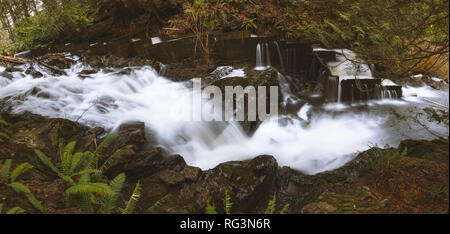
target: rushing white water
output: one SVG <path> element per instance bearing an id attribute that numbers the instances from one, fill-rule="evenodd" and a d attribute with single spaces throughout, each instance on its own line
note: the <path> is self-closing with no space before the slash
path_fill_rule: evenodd
<path id="1" fill-rule="evenodd" d="M 422 89 L 406 88 L 407 100 L 387 100 L 369 102 L 370 109 L 362 112 L 358 106 L 337 104 L 314 107 L 307 104 L 302 107 L 296 116 L 292 115 L 281 116 L 263 122 L 251 138 L 246 136 L 236 122 L 216 122 L 184 121 L 183 118 L 192 113 L 192 96 L 200 94 L 193 92 L 190 82 L 173 82 L 162 77 L 150 67 L 104 70 L 85 77 L 80 77 L 79 72 L 86 68 L 79 63 L 66 71 L 67 75 L 55 76 L 38 67 L 35 68 L 43 73 L 45 77 L 36 79 L 21 72 L 14 72 L 11 80 L 0 74 L 0 99 L 12 106 L 12 112 L 17 113 L 28 111 L 50 117 L 58 117 L 76 120 L 91 126 L 101 126 L 113 131 L 122 123 L 129 121 L 141 121 L 156 134 L 160 144 L 173 153 L 178 153 L 184 157 L 188 164 L 207 169 L 226 161 L 247 159 L 263 154 L 273 155 L 278 161 L 280 165 L 287 166 L 312 174 L 327 170 L 338 168 L 353 158 L 357 152 L 368 149 L 370 144 L 377 144 L 383 146 L 388 143 L 395 146 L 403 139 L 410 138 L 431 139 L 435 137 L 411 122 L 399 120 L 396 115 L 392 114 L 392 110 L 410 115 L 420 112 L 418 105 L 427 105 L 426 101 L 421 100 L 420 91 L 415 96 L 411 93 L 421 90 L 425 93 L 432 91 Z M 448 129 L 440 125 L 426 122 L 435 132 L 448 133 Z M 234 75 L 242 75 L 240 70 L 233 70 Z M 431 92 L 438 97 L 442 94 Z"/>
<path id="2" fill-rule="evenodd" d="M 257 70 L 265 70 L 269 68 L 270 68 L 271 64 L 269 47 L 268 43 L 258 43 L 256 49 L 256 65 L 254 69 Z"/>

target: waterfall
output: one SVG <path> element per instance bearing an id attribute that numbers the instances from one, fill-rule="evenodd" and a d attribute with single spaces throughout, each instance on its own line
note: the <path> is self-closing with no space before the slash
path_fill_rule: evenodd
<path id="1" fill-rule="evenodd" d="M 329 101 L 337 101 L 339 100 L 339 96 L 338 92 L 339 87 L 338 86 L 339 78 L 337 77 L 330 76 L 328 79 L 327 96 Z"/>
<path id="2" fill-rule="evenodd" d="M 258 43 L 256 49 L 256 65 L 257 69 L 259 67 L 263 67 L 262 56 L 262 50 L 261 45 L 262 44 Z"/>
<path id="3" fill-rule="evenodd" d="M 367 150 L 369 142 L 380 145 L 397 144 L 406 137 L 425 138 L 428 133 L 419 129 L 411 129 L 404 126 L 408 123 L 399 122 L 397 116 L 392 116 L 381 106 L 368 112 L 350 107 L 347 111 L 334 111 L 333 104 L 320 106 L 303 105 L 297 113 L 281 114 L 276 118 L 263 121 L 250 138 L 243 131 L 240 124 L 234 121 L 225 122 L 191 121 L 182 120 L 186 116 L 193 116 L 193 96 L 202 95 L 192 88 L 193 82 L 175 82 L 165 78 L 149 66 L 120 69 L 113 68 L 103 69 L 85 76 L 79 75 L 83 70 L 92 68 L 79 63 L 66 70 L 66 75 L 55 75 L 37 65 L 31 65 L 44 75 L 40 79 L 20 71 L 4 74 L 4 68 L 0 66 L 0 99 L 12 113 L 20 114 L 27 111 L 49 117 L 70 119 L 92 127 L 99 126 L 111 131 L 118 128 L 122 123 L 130 121 L 141 121 L 152 131 L 160 146 L 166 149 L 169 154 L 180 154 L 189 165 L 208 169 L 226 161 L 245 160 L 260 155 L 273 155 L 281 166 L 288 166 L 306 173 L 312 174 L 340 167 L 353 158 L 353 152 Z M 282 93 L 285 100 L 291 104 L 297 99 L 291 93 L 287 78 L 279 74 Z M 415 115 L 420 109 L 409 104 L 397 106 L 405 112 Z M 382 93 L 380 87 L 380 96 L 397 96 L 396 90 L 385 88 Z M 330 86 L 335 87 L 335 80 L 330 80 Z M 438 131 L 447 133 L 446 127 Z M 24 65 L 21 69 L 26 70 L 28 65 Z M 429 92 L 436 92 L 431 87 Z"/>
<path id="4" fill-rule="evenodd" d="M 256 65 L 254 69 L 257 70 L 265 70 L 271 67 L 271 63 L 270 52 L 268 43 L 258 43 L 256 49 Z"/>
<path id="5" fill-rule="evenodd" d="M 266 64 L 265 62 L 266 67 L 270 67 L 271 65 L 271 60 L 269 47 L 268 43 L 265 43 L 265 50 L 266 60 Z"/>
<path id="6" fill-rule="evenodd" d="M 281 68 L 281 70 L 284 74 L 286 71 L 284 65 L 284 61 L 279 45 L 280 44 L 276 41 L 274 41 L 274 43 L 276 47 L 278 54 L 279 59 Z"/>

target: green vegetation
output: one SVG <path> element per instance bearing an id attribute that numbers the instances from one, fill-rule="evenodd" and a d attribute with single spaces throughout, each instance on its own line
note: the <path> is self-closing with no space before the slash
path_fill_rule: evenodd
<path id="1" fill-rule="evenodd" d="M 375 145 L 376 146 L 371 147 L 371 149 L 363 154 L 369 161 L 372 169 L 378 171 L 386 170 L 395 168 L 401 165 L 400 162 L 401 159 L 406 156 L 407 152 L 407 148 L 405 147 L 403 151 L 395 150 L 393 149 L 389 149 L 389 147 L 387 144 L 384 149 L 379 148 Z"/>
<path id="2" fill-rule="evenodd" d="M 21 1 L 14 0 L 10 1 L 0 1 L 1 14 L 0 15 L 1 25 L 5 28 L 15 45 L 15 50 L 21 50 L 33 48 L 46 47 L 59 40 L 63 40 L 75 37 L 84 29 L 88 27 L 94 20 L 93 16 L 95 12 L 90 0 L 63 0 L 43 1 L 41 8 L 37 7 L 37 1 L 31 0 Z"/>
<path id="3" fill-rule="evenodd" d="M 60 159 L 61 163 L 56 167 L 49 158 L 42 152 L 36 149 L 35 152 L 43 164 L 50 168 L 54 172 L 62 179 L 67 182 L 70 186 L 64 193 L 67 199 L 67 206 L 72 205 L 74 198 L 78 198 L 79 206 L 84 213 L 95 213 L 110 214 L 115 212 L 119 212 L 123 214 L 132 214 L 139 199 L 141 187 L 138 181 L 130 198 L 126 203 L 124 208 L 116 208 L 118 197 L 121 191 L 126 178 L 124 172 L 118 175 L 107 184 L 102 182 L 98 182 L 92 181 L 92 177 L 99 178 L 103 170 L 94 169 L 98 164 L 98 160 L 102 158 L 102 153 L 108 146 L 111 142 L 114 136 L 108 136 L 97 148 L 94 152 L 87 151 L 83 153 L 79 152 L 73 153 L 76 144 L 75 140 L 64 146 L 60 141 Z M 110 157 L 117 157 L 121 152 L 116 152 Z M 96 212 L 93 205 L 99 205 L 100 207 Z"/>
<path id="4" fill-rule="evenodd" d="M 231 214 L 231 209 L 233 204 L 231 201 L 231 197 L 228 190 L 229 189 L 225 189 L 224 206 L 225 215 L 226 214 Z M 265 214 L 274 214 L 276 210 L 276 194 L 275 192 L 272 199 L 268 201 L 267 207 L 264 213 Z M 215 206 L 210 204 L 210 201 L 208 201 L 206 206 L 205 209 L 205 214 L 217 214 Z M 280 211 L 280 214 L 287 214 L 289 209 L 290 204 L 285 204 Z"/>
<path id="5" fill-rule="evenodd" d="M 28 187 L 21 183 L 16 181 L 19 176 L 23 174 L 34 167 L 28 163 L 23 163 L 18 165 L 14 170 L 10 171 L 12 162 L 11 158 L 4 161 L 0 161 L 1 177 L 0 185 L 5 183 L 9 187 L 13 189 L 16 193 L 25 195 L 28 200 L 33 207 L 40 212 L 43 212 L 43 207 L 40 201 L 35 198 Z M 15 211 L 21 211 L 18 207 Z"/>
<path id="6" fill-rule="evenodd" d="M 387 77 L 399 77 L 412 74 L 413 70 L 431 74 L 443 66 L 448 66 L 449 40 L 449 2 L 444 0 L 407 1 L 397 0 L 384 0 L 378 1 L 364 0 L 355 2 L 350 0 L 333 0 L 325 5 L 320 1 L 301 1 L 306 9 L 299 15 L 300 19 L 299 30 L 306 36 L 314 40 L 318 40 L 327 47 L 348 48 L 360 55 L 370 64 L 375 64 L 387 68 L 380 75 Z"/>
<path id="7" fill-rule="evenodd" d="M 130 27 L 134 25 L 147 25 L 143 18 L 151 22 L 156 19 L 157 24 L 148 26 L 161 28 L 169 27 L 175 28 L 174 33 L 193 33 L 196 39 L 198 48 L 202 51 L 206 64 L 210 63 L 211 46 L 216 42 L 209 37 L 214 32 L 246 30 L 262 35 L 279 35 L 284 38 L 305 40 L 320 43 L 329 48 L 345 48 L 353 50 L 370 64 L 376 64 L 385 69 L 378 69 L 380 74 L 392 79 L 418 72 L 432 75 L 443 71 L 448 64 L 449 42 L 449 2 L 444 0 L 417 0 L 413 1 L 393 0 L 370 1 L 332 0 L 325 2 L 318 0 L 214 0 L 208 1 L 202 0 L 180 1 L 129 0 L 125 1 L 111 0 L 65 0 L 43 1 L 42 8 L 36 8 L 36 0 L 13 0 L 9 1 L 1 0 L 0 5 L 1 11 L 0 18 L 3 29 L 14 43 L 17 50 L 31 48 L 46 47 L 56 42 L 63 42 L 80 37 L 79 33 L 88 28 L 98 21 L 109 19 L 108 23 L 95 28 L 100 31 L 109 25 L 119 26 L 116 22 L 124 22 L 130 33 L 137 33 L 143 31 Z M 171 13 L 159 14 L 169 8 Z M 146 18 L 138 14 L 147 14 Z"/>
<path id="8" fill-rule="evenodd" d="M 5 129 L 4 127 L 8 126 L 8 123 L 2 119 L 0 117 L 0 143 L 4 141 L 5 140 L 9 140 L 10 138 L 8 134 L 2 131 L 6 131 L 6 127 Z"/>

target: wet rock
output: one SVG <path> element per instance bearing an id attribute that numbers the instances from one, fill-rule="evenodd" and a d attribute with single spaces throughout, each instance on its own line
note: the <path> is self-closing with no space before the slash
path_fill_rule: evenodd
<path id="1" fill-rule="evenodd" d="M 26 74 L 33 76 L 35 78 L 39 78 L 43 77 L 43 74 L 35 69 L 33 66 L 31 66 L 25 71 L 25 75 Z"/>
<path id="2" fill-rule="evenodd" d="M 129 149 L 120 156 L 121 157 L 111 159 L 108 167 L 104 173 L 107 177 L 112 178 L 121 173 L 125 173 L 128 179 L 132 181 L 147 177 L 154 174 L 159 171 L 163 170 L 164 162 L 164 151 L 160 148 L 156 148 L 152 150 L 136 153 L 133 149 Z"/>
<path id="3" fill-rule="evenodd" d="M 406 140 L 402 141 L 399 147 L 399 150 L 402 151 L 405 149 L 407 150 L 407 156 L 410 157 L 425 159 L 438 162 L 447 164 L 448 166 L 449 160 L 448 156 L 449 152 L 448 146 L 449 144 L 448 140 L 442 139 L 436 139 L 431 141 L 421 140 Z"/>
<path id="4" fill-rule="evenodd" d="M 94 145 L 94 139 L 98 135 L 88 132 L 89 128 L 69 120 L 61 119 L 52 119 L 33 114 L 26 112 L 27 113 L 17 115 L 2 113 L 1 118 L 8 122 L 8 131 L 11 139 L 8 143 L 0 148 L 0 158 L 11 158 L 19 162 L 29 162 L 45 171 L 50 172 L 39 160 L 34 153 L 34 149 L 38 149 L 45 153 L 54 163 L 58 163 L 60 159 L 59 154 L 59 145 L 61 140 L 65 144 L 71 141 L 77 141 L 77 150 L 82 151 L 89 149 L 93 149 Z"/>
<path id="5" fill-rule="evenodd" d="M 233 77 L 222 79 L 217 80 L 212 82 L 211 84 L 220 88 L 223 96 L 222 103 L 225 103 L 225 87 L 230 86 L 234 88 L 240 86 L 245 89 L 247 86 L 254 87 L 257 95 L 253 98 L 257 99 L 259 86 L 262 86 L 266 88 L 266 113 L 268 113 L 270 108 L 270 86 L 278 86 L 278 94 L 277 98 L 278 104 L 278 111 L 282 110 L 281 109 L 282 96 L 278 77 L 278 72 L 274 69 L 271 68 L 263 71 L 259 71 L 251 69 L 244 70 L 247 77 Z M 240 110 L 244 112 L 244 121 L 239 121 L 244 130 L 248 135 L 252 135 L 255 130 L 257 129 L 261 122 L 257 115 L 256 117 L 256 121 L 248 120 L 248 95 L 244 95 L 244 110 Z M 257 114 L 258 112 L 258 100 L 255 100 Z M 235 94 L 233 97 L 233 102 L 236 103 L 237 98 Z M 233 104 L 234 111 L 236 111 L 237 105 Z"/>
<path id="6" fill-rule="evenodd" d="M 149 65 L 154 67 L 156 67 L 152 65 L 155 65 L 153 61 L 144 58 L 136 57 L 120 57 L 112 55 L 101 56 L 97 55 L 84 55 L 82 59 L 82 61 L 88 64 L 92 67 L 98 69 L 108 67 L 112 67 L 119 68 L 135 66 L 144 66 Z"/>
<path id="7" fill-rule="evenodd" d="M 62 53 L 53 53 L 55 54 L 50 53 L 48 54 L 47 54 L 36 59 L 39 61 L 39 62 L 49 66 L 57 68 L 61 70 L 67 69 L 71 67 L 74 62 L 73 60 L 66 57 L 66 54 Z"/>
<path id="8" fill-rule="evenodd" d="M 10 67 L 6 67 L 5 70 L 7 72 L 11 72 L 9 73 L 16 72 L 20 72 L 24 71 L 20 68 L 19 68 L 12 66 L 8 66 Z"/>
<path id="9" fill-rule="evenodd" d="M 260 156 L 251 160 L 239 162 L 230 162 L 224 163 L 208 171 L 204 171 L 198 179 L 196 183 L 188 185 L 183 185 L 181 191 L 176 195 L 175 199 L 181 201 L 177 209 L 196 213 L 202 211 L 208 201 L 215 205 L 219 212 L 223 212 L 222 206 L 226 188 L 228 190 L 233 202 L 233 212 L 252 212 L 263 209 L 269 199 L 276 190 L 276 177 L 278 166 L 276 160 L 271 156 Z"/>
<path id="10" fill-rule="evenodd" d="M 195 182 L 198 178 L 201 173 L 201 169 L 196 167 L 185 166 L 183 170 L 182 171 L 178 171 L 168 170 L 162 173 L 159 178 L 167 185 L 171 186 L 178 185 L 186 181 L 188 181 Z"/>
<path id="11" fill-rule="evenodd" d="M 166 77 L 173 81 L 184 81 L 189 80 L 193 78 L 202 78 L 208 76 L 208 74 L 214 70 L 214 65 L 205 65 L 203 61 L 191 59 L 187 59 L 179 62 L 170 63 L 172 64 L 167 65 L 167 73 Z"/>

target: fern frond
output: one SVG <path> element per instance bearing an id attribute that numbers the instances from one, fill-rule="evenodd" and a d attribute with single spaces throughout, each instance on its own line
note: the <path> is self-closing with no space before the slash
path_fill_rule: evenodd
<path id="1" fill-rule="evenodd" d="M 84 155 L 82 154 L 84 153 L 78 152 L 76 153 L 72 156 L 70 168 L 69 173 L 70 174 L 74 173 L 76 169 L 80 166 L 80 162 L 82 161 Z"/>
<path id="2" fill-rule="evenodd" d="M 62 173 L 66 175 L 70 175 L 70 172 L 72 161 L 73 156 L 72 153 L 75 147 L 76 143 L 76 141 L 71 141 L 64 147 L 62 152 L 60 152 L 61 156 L 61 161 Z"/>
<path id="3" fill-rule="evenodd" d="M 52 171 L 59 175 L 60 174 L 61 174 L 59 170 L 51 161 L 44 153 L 37 149 L 34 149 L 34 150 L 36 154 L 43 164 L 50 168 Z"/>
<path id="4" fill-rule="evenodd" d="M 80 171 L 72 174 L 71 176 L 78 176 L 86 174 L 95 174 L 100 172 L 99 170 L 93 169 L 87 169 Z"/>
<path id="5" fill-rule="evenodd" d="M 134 146 L 127 146 L 125 147 L 120 149 L 113 153 L 102 165 L 99 169 L 102 173 L 109 169 L 113 161 L 121 157 L 125 151 L 133 147 Z"/>
<path id="6" fill-rule="evenodd" d="M 116 138 L 117 134 L 109 134 L 96 149 L 94 152 L 97 158 L 97 160 L 100 160 L 102 156 L 103 152 L 104 154 L 105 149 L 107 149 L 115 138 Z"/>
<path id="7" fill-rule="evenodd" d="M 172 195 L 168 194 L 166 195 L 154 203 L 148 210 L 150 211 L 154 211 L 158 208 L 162 207 L 167 201 L 168 200 L 169 200 L 171 196 Z"/>
<path id="8" fill-rule="evenodd" d="M 227 214 L 231 214 L 232 203 L 231 202 L 231 197 L 229 196 L 228 189 L 225 189 L 225 198 L 224 203 L 225 213 Z"/>
<path id="9" fill-rule="evenodd" d="M 3 125 L 7 126 L 8 124 L 6 121 L 0 118 L 0 124 Z"/>
<path id="10" fill-rule="evenodd" d="M 217 214 L 215 207 L 215 206 L 210 204 L 208 200 L 205 210 L 205 214 Z"/>
<path id="11" fill-rule="evenodd" d="M 21 214 L 25 213 L 25 210 L 19 207 L 15 207 L 10 209 L 5 213 L 8 214 Z"/>
<path id="12" fill-rule="evenodd" d="M 37 200 L 31 193 L 27 195 L 28 200 L 33 206 L 33 207 L 41 212 L 43 212 L 43 208 L 44 209 L 41 202 L 38 200 Z"/>
<path id="13" fill-rule="evenodd" d="M 94 213 L 94 210 L 92 206 L 92 198 L 95 197 L 91 195 L 93 194 L 81 194 L 81 197 L 79 205 L 84 214 L 90 214 Z"/>
<path id="14" fill-rule="evenodd" d="M 272 200 L 271 199 L 268 203 L 268 205 L 266 209 L 265 214 L 273 214 L 275 212 L 276 200 L 276 193 L 274 193 Z"/>
<path id="15" fill-rule="evenodd" d="M 120 209 L 122 214 L 132 214 L 135 208 L 136 203 L 139 201 L 141 188 L 140 182 L 138 181 L 134 190 L 129 200 L 126 205 L 125 209 Z"/>
<path id="16" fill-rule="evenodd" d="M 280 212 L 280 214 L 287 214 L 290 206 L 290 204 L 286 204 L 286 206 L 285 204 Z"/>
<path id="17" fill-rule="evenodd" d="M 110 185 L 112 192 L 110 196 L 105 196 L 102 202 L 102 205 L 100 209 L 100 213 L 105 214 L 111 214 L 114 209 L 116 206 L 117 200 L 124 183 L 126 179 L 126 177 L 124 173 L 122 173 L 118 175 L 110 182 Z"/>
<path id="18" fill-rule="evenodd" d="M 101 195 L 106 195 L 111 194 L 111 189 L 107 184 L 103 183 L 81 183 L 72 186 L 65 191 L 66 196 L 69 197 L 73 195 L 78 195 L 91 194 L 95 193 Z"/>
<path id="19" fill-rule="evenodd" d="M 30 194 L 31 192 L 26 186 L 22 184 L 17 182 L 14 182 L 7 185 L 12 188 L 15 192 L 20 193 Z"/>
<path id="20" fill-rule="evenodd" d="M 33 168 L 33 166 L 27 162 L 25 163 L 23 163 L 16 167 L 12 172 L 10 178 L 11 182 L 14 182 L 17 178 L 19 176 L 29 170 Z"/>
<path id="21" fill-rule="evenodd" d="M 7 159 L 4 163 L 1 168 L 1 178 L 5 181 L 7 182 L 9 180 L 10 174 L 10 169 L 12 161 L 11 159 Z"/>

